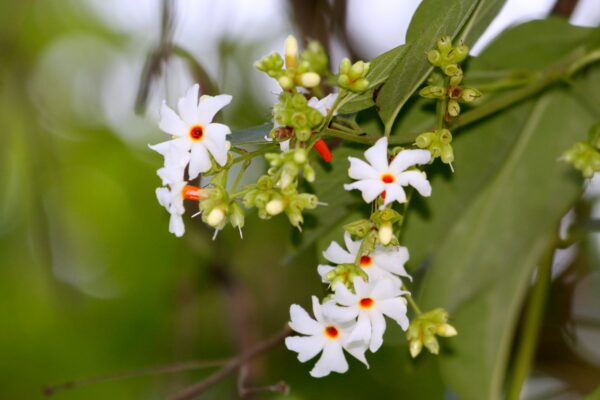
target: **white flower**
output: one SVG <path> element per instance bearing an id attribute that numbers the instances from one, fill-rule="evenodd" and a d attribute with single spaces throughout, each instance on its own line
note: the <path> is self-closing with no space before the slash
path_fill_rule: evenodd
<path id="1" fill-rule="evenodd" d="M 176 137 L 172 141 L 174 149 L 178 150 L 182 158 L 190 151 L 190 156 L 188 173 L 190 179 L 196 178 L 200 173 L 208 171 L 211 167 L 210 153 L 217 163 L 222 166 L 226 164 L 229 144 L 225 136 L 231 133 L 228 126 L 218 123 L 212 123 L 212 119 L 218 111 L 231 102 L 232 97 L 228 95 L 210 96 L 203 96 L 198 99 L 199 85 L 195 84 L 187 92 L 185 96 L 178 101 L 178 109 L 179 115 L 163 102 L 161 106 L 159 128 L 165 132 Z M 152 147 L 161 154 L 166 150 L 164 143 Z"/>
<path id="2" fill-rule="evenodd" d="M 291 336 L 286 338 L 285 342 L 288 349 L 298 353 L 298 361 L 306 362 L 322 352 L 321 356 L 310 373 L 314 377 L 323 377 L 332 372 L 345 373 L 348 369 L 348 364 L 345 358 L 343 349 L 368 366 L 365 356 L 366 347 L 364 343 L 356 343 L 350 344 L 346 342 L 349 330 L 353 328 L 353 323 L 340 324 L 339 322 L 334 322 L 322 313 L 322 306 L 314 295 L 312 299 L 313 312 L 316 319 L 311 318 L 303 308 L 295 304 L 290 307 L 290 313 L 291 321 L 289 325 L 295 331 L 305 336 Z"/>
<path id="3" fill-rule="evenodd" d="M 388 279 L 393 283 L 395 287 L 400 287 L 402 283 L 398 276 L 405 277 L 411 279 L 410 275 L 406 272 L 404 265 L 409 260 L 409 253 L 406 247 L 398 246 L 388 247 L 378 246 L 370 255 L 362 255 L 358 260 L 358 264 L 367 275 L 370 280 Z M 344 232 L 344 239 L 347 250 L 343 249 L 337 242 L 333 241 L 323 253 L 324 258 L 335 264 L 353 264 L 357 261 L 358 254 L 362 241 L 353 241 L 349 232 Z M 323 282 L 327 282 L 324 278 L 326 274 L 336 268 L 329 265 L 318 265 L 318 272 L 323 279 Z"/>
<path id="4" fill-rule="evenodd" d="M 389 164 L 387 150 L 387 138 L 380 139 L 370 148 L 365 153 L 365 157 L 368 163 L 353 157 L 349 157 L 350 164 L 349 176 L 357 181 L 353 183 L 344 185 L 345 190 L 359 189 L 365 202 L 369 203 L 385 192 L 384 206 L 396 200 L 400 203 L 406 202 L 406 195 L 402 186 L 412 186 L 423 196 L 427 197 L 431 195 L 431 187 L 424 173 L 416 170 L 406 170 L 414 165 L 428 163 L 431 156 L 429 150 L 401 150 Z"/>
<path id="5" fill-rule="evenodd" d="M 351 292 L 345 285 L 338 285 L 333 299 L 343 307 L 329 303 L 325 306 L 328 313 L 332 318 L 341 322 L 357 321 L 348 338 L 348 343 L 359 342 L 369 343 L 369 348 L 371 352 L 377 351 L 383 343 L 383 337 L 386 327 L 385 315 L 396 321 L 404 330 L 408 330 L 409 322 L 406 314 L 407 312 L 406 300 L 401 295 L 408 293 L 397 288 L 388 279 L 376 280 L 370 280 L 367 284 L 362 278 L 358 277 L 353 280 L 355 293 Z"/>
<path id="6" fill-rule="evenodd" d="M 182 180 L 175 182 L 171 182 L 168 187 L 156 188 L 156 195 L 159 202 L 171 215 L 169 225 L 169 231 L 179 237 L 183 236 L 185 229 L 183 222 L 182 216 L 185 212 L 183 201 L 184 199 L 184 191 L 186 187 L 186 182 Z"/>
<path id="7" fill-rule="evenodd" d="M 162 184 L 165 185 L 176 183 L 184 180 L 184 174 L 185 168 L 189 162 L 190 158 L 190 155 L 188 151 L 183 151 L 174 144 L 172 140 L 154 145 L 148 146 L 152 149 L 163 155 L 164 159 L 164 166 L 157 170 L 157 174 L 162 180 Z"/>
<path id="8" fill-rule="evenodd" d="M 314 97 L 308 100 L 307 105 L 318 111 L 324 116 L 327 116 L 332 109 L 336 102 L 338 97 L 338 93 L 332 93 L 319 100 L 318 98 Z M 334 115 L 338 113 L 335 112 Z"/>

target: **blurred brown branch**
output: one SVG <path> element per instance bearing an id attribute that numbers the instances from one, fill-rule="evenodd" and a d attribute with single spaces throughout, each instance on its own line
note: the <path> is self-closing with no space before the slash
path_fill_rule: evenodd
<path id="1" fill-rule="evenodd" d="M 218 383 L 232 374 L 244 364 L 255 357 L 270 350 L 282 342 L 291 332 L 291 328 L 287 325 L 280 331 L 263 341 L 258 343 L 253 347 L 247 351 L 233 358 L 220 370 L 198 383 L 184 389 L 170 397 L 171 400 L 192 400 L 212 386 Z M 283 389 L 283 385 L 274 385 L 277 386 Z M 285 387 L 287 391 L 287 385 Z"/>

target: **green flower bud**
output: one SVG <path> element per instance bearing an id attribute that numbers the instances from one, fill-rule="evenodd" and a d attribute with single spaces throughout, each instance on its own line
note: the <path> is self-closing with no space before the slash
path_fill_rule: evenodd
<path id="1" fill-rule="evenodd" d="M 464 88 L 461 97 L 464 102 L 469 103 L 473 101 L 481 96 L 481 92 L 476 89 L 472 88 Z"/>
<path id="2" fill-rule="evenodd" d="M 420 353 L 422 349 L 423 345 L 421 341 L 417 340 L 413 340 L 409 342 L 409 347 L 410 353 L 412 358 L 416 358 Z"/>
<path id="3" fill-rule="evenodd" d="M 447 129 L 440 129 L 442 130 L 438 130 L 437 132 L 440 142 L 444 144 L 448 144 L 452 142 L 452 136 L 451 132 Z"/>
<path id="4" fill-rule="evenodd" d="M 452 146 L 449 144 L 444 144 L 441 146 L 441 150 L 440 159 L 441 159 L 443 163 L 448 164 L 452 163 L 454 160 L 454 154 Z"/>
<path id="5" fill-rule="evenodd" d="M 206 217 L 205 222 L 209 225 L 213 227 L 218 227 L 223 222 L 225 218 L 225 214 L 224 209 L 220 207 L 215 207 L 217 208 L 212 209 Z"/>
<path id="6" fill-rule="evenodd" d="M 292 79 L 288 76 L 286 75 L 282 75 L 278 80 L 279 85 L 285 90 L 290 90 L 294 87 L 294 83 Z"/>
<path id="7" fill-rule="evenodd" d="M 300 57 L 302 61 L 308 63 L 308 70 L 310 70 L 321 74 L 325 73 L 328 69 L 329 61 L 328 57 L 320 43 L 316 41 L 310 41 L 306 49 L 301 53 Z"/>
<path id="8" fill-rule="evenodd" d="M 340 75 L 338 78 L 338 86 L 342 87 L 343 88 L 349 88 L 350 86 L 350 80 L 348 76 L 349 75 Z"/>
<path id="9" fill-rule="evenodd" d="M 468 55 L 469 51 L 469 47 L 467 46 L 463 43 L 461 43 L 453 49 L 451 57 L 451 62 L 456 63 L 460 63 L 465 60 L 465 59 Z"/>
<path id="10" fill-rule="evenodd" d="M 340 64 L 339 71 L 340 75 L 347 75 L 349 72 L 352 66 L 352 65 L 351 61 L 347 58 L 343 58 Z"/>
<path id="11" fill-rule="evenodd" d="M 442 324 L 437 326 L 436 333 L 438 336 L 445 337 L 452 337 L 457 335 L 457 331 L 452 325 L 445 323 Z"/>
<path id="12" fill-rule="evenodd" d="M 305 164 L 303 167 L 303 174 L 306 181 L 310 182 L 314 182 L 315 178 L 315 172 L 313 168 L 308 164 Z"/>
<path id="13" fill-rule="evenodd" d="M 270 201 L 266 204 L 265 209 L 268 214 L 272 216 L 274 216 L 284 211 L 285 205 L 283 201 L 280 197 L 276 197 Z"/>
<path id="14" fill-rule="evenodd" d="M 306 127 L 308 124 L 307 118 L 305 114 L 301 112 L 296 112 L 292 114 L 291 119 L 291 124 L 295 127 L 299 128 Z"/>
<path id="15" fill-rule="evenodd" d="M 303 217 L 301 212 L 300 211 L 292 210 L 287 210 L 286 213 L 288 217 L 290 224 L 295 227 L 301 230 L 301 226 L 303 222 Z"/>
<path id="16" fill-rule="evenodd" d="M 459 65 L 455 64 L 447 64 L 449 65 L 445 65 L 442 69 L 445 75 L 452 77 L 453 76 L 457 76 L 462 75 L 462 71 Z"/>
<path id="17" fill-rule="evenodd" d="M 362 220 L 355 221 L 351 223 L 344 225 L 343 229 L 352 235 L 361 238 L 365 237 L 371 230 L 373 226 L 370 220 L 364 219 L 360 219 Z"/>
<path id="18" fill-rule="evenodd" d="M 235 202 L 233 202 L 230 207 L 230 222 L 233 227 L 239 229 L 241 234 L 241 230 L 244 226 L 245 220 L 244 212 L 242 208 Z"/>
<path id="19" fill-rule="evenodd" d="M 594 174 L 596 172 L 600 171 L 600 152 L 592 145 L 586 142 L 579 142 L 576 143 L 562 155 L 560 159 L 567 162 L 580 171 L 585 178 L 591 178 Z"/>
<path id="20" fill-rule="evenodd" d="M 298 164 L 304 164 L 307 160 L 307 153 L 305 149 L 299 148 L 300 149 L 296 149 L 293 153 L 293 160 Z"/>
<path id="21" fill-rule="evenodd" d="M 363 61 L 359 60 L 351 66 L 350 71 L 349 69 L 348 75 L 351 81 L 355 81 L 364 76 L 365 68 L 365 64 Z"/>
<path id="22" fill-rule="evenodd" d="M 286 66 L 288 69 L 295 68 L 297 63 L 298 55 L 298 44 L 296 39 L 293 35 L 289 35 L 286 39 L 284 43 L 284 51 Z"/>
<path id="23" fill-rule="evenodd" d="M 439 352 L 439 343 L 433 334 L 427 335 L 426 333 L 423 345 L 433 354 L 438 354 Z"/>
<path id="24" fill-rule="evenodd" d="M 452 40 L 450 36 L 442 36 L 437 42 L 437 47 L 441 53 L 446 54 L 452 49 Z"/>
<path id="25" fill-rule="evenodd" d="M 454 87 L 458 87 L 462 81 L 463 77 L 463 74 L 461 69 L 460 71 L 457 75 L 453 76 L 451 76 L 449 81 L 449 85 Z"/>
<path id="26" fill-rule="evenodd" d="M 445 88 L 438 86 L 426 86 L 419 91 L 419 95 L 423 97 L 433 99 L 435 98 L 440 99 L 445 97 L 446 93 L 446 92 Z"/>
<path id="27" fill-rule="evenodd" d="M 434 66 L 438 66 L 439 67 L 441 65 L 442 57 L 439 51 L 434 49 L 431 49 L 427 54 L 428 61 Z"/>
<path id="28" fill-rule="evenodd" d="M 311 130 L 309 129 L 296 129 L 295 131 L 296 137 L 298 140 L 303 142 L 309 140 L 311 135 Z"/>
<path id="29" fill-rule="evenodd" d="M 422 149 L 428 148 L 433 142 L 433 141 L 437 139 L 437 135 L 433 132 L 425 132 L 419 135 L 418 135 L 415 142 L 418 147 Z"/>
<path id="30" fill-rule="evenodd" d="M 447 110 L 449 115 L 453 117 L 457 117 L 460 113 L 460 106 L 457 100 L 452 99 L 448 101 Z"/>
<path id="31" fill-rule="evenodd" d="M 369 81 L 366 79 L 362 78 L 353 83 L 353 84 L 350 89 L 351 90 L 357 93 L 363 92 L 363 91 L 367 90 L 369 86 Z"/>

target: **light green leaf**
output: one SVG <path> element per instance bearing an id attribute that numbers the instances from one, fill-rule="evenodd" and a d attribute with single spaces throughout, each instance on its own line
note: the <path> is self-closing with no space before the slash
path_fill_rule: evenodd
<path id="1" fill-rule="evenodd" d="M 392 71 L 387 81 L 382 87 L 376 101 L 379 108 L 379 112 L 385 126 L 386 132 L 391 132 L 393 124 L 402 107 L 433 70 L 425 55 L 427 51 L 434 47 L 438 39 L 445 35 L 464 38 L 468 45 L 473 45 L 481 32 L 486 28 L 505 1 L 497 0 L 457 0 L 450 2 L 443 0 L 426 0 L 421 3 L 412 20 L 407 33 L 407 42 L 410 46 L 405 55 Z"/>
<path id="2" fill-rule="evenodd" d="M 233 145 L 255 144 L 268 143 L 264 137 L 269 134 L 273 127 L 273 123 L 266 123 L 264 124 L 249 128 L 232 132 L 233 133 L 227 137 Z"/>

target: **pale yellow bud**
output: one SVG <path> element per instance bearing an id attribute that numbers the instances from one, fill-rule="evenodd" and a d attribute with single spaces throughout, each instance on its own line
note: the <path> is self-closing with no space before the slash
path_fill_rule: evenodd
<path id="1" fill-rule="evenodd" d="M 384 245 L 385 245 L 389 244 L 393 237 L 393 233 L 392 224 L 389 222 L 384 222 L 380 227 L 378 233 L 379 237 L 379 241 Z"/>
<path id="2" fill-rule="evenodd" d="M 274 199 L 267 203 L 265 207 L 266 212 L 271 215 L 274 216 L 284 211 L 284 204 L 282 200 L 278 199 Z"/>
<path id="3" fill-rule="evenodd" d="M 313 72 L 307 72 L 300 75 L 300 80 L 301 86 L 302 86 L 306 88 L 312 88 L 318 86 L 320 83 L 321 78 L 320 77 L 317 73 Z"/>
<path id="4" fill-rule="evenodd" d="M 222 222 L 225 217 L 225 215 L 222 209 L 218 207 L 219 208 L 214 208 L 209 214 L 206 219 L 207 224 L 208 224 L 213 227 L 215 227 L 222 223 Z"/>
<path id="5" fill-rule="evenodd" d="M 289 35 L 286 39 L 284 45 L 284 51 L 286 66 L 288 68 L 295 68 L 297 63 L 298 53 L 298 44 L 296 39 L 293 35 Z"/>
<path id="6" fill-rule="evenodd" d="M 410 342 L 409 347 L 410 353 L 413 358 L 417 357 L 420 353 L 422 349 L 422 342 L 418 340 L 414 340 Z"/>
<path id="7" fill-rule="evenodd" d="M 450 337 L 455 336 L 457 335 L 457 331 L 452 325 L 448 324 L 442 324 L 437 327 L 436 332 L 439 336 L 446 337 Z"/>

